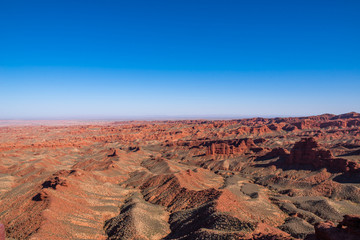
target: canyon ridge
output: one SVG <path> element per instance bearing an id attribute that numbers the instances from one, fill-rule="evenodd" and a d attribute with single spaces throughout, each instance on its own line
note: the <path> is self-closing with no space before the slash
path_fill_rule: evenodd
<path id="1" fill-rule="evenodd" d="M 102 122 L 82 121 L 28 121 L 0 121 L 0 221 L 4 226 L 7 239 L 140 239 L 148 240 L 165 239 L 215 239 L 280 240 L 303 239 L 313 240 L 360 239 L 360 113 L 351 112 L 339 115 L 327 114 L 305 117 L 271 118 L 257 118 L 225 120 L 131 121 Z"/>

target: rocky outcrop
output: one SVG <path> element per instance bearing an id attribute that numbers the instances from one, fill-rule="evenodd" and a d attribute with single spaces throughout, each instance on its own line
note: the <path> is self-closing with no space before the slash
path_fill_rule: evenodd
<path id="1" fill-rule="evenodd" d="M 108 157 L 114 157 L 118 155 L 117 152 L 117 150 L 115 149 L 110 149 L 109 152 L 110 150 L 110 154 L 108 154 Z"/>
<path id="2" fill-rule="evenodd" d="M 199 206 L 220 196 L 221 192 L 213 188 L 205 189 L 200 191 L 192 190 L 188 188 L 182 187 L 181 183 L 178 177 L 173 174 L 167 175 L 161 175 L 150 178 L 147 182 L 140 187 L 145 200 L 152 203 L 164 206 L 171 212 L 179 210 L 187 209 Z"/>
<path id="3" fill-rule="evenodd" d="M 138 146 L 130 146 L 129 145 L 128 150 L 132 152 L 136 152 L 140 150 L 140 147 Z"/>
<path id="4" fill-rule="evenodd" d="M 324 128 L 333 127 L 342 128 L 347 126 L 347 125 L 346 121 L 339 120 L 337 121 L 332 121 L 324 122 L 320 124 L 320 128 Z"/>
<path id="5" fill-rule="evenodd" d="M 303 120 L 299 122 L 293 123 L 293 125 L 297 127 L 297 128 L 302 130 L 307 129 L 309 129 L 315 126 L 316 125 L 314 121 L 308 119 L 304 119 L 306 120 Z"/>
<path id="6" fill-rule="evenodd" d="M 124 239 L 161 239 L 164 237 L 170 232 L 169 225 L 166 220 L 167 218 L 167 213 L 163 207 L 145 202 L 140 194 L 135 194 L 126 200 L 125 204 L 121 207 L 119 215 L 106 221 L 104 227 L 105 232 L 108 236 L 107 240 Z"/>
<path id="7" fill-rule="evenodd" d="M 278 157 L 283 158 L 285 158 L 289 156 L 289 151 L 283 148 L 279 147 L 275 148 L 274 148 L 269 152 L 265 154 L 265 155 L 260 158 L 263 159 L 269 159 Z"/>
<path id="8" fill-rule="evenodd" d="M 32 199 L 34 201 L 44 201 L 48 199 L 49 198 L 48 193 L 45 189 L 50 188 L 56 190 L 58 186 L 60 186 L 67 187 L 68 185 L 67 181 L 65 178 L 70 175 L 75 173 L 77 171 L 73 170 L 61 170 L 55 173 L 41 184 L 41 188 L 40 192 L 35 195 Z"/>
<path id="9" fill-rule="evenodd" d="M 245 152 L 251 148 L 256 146 L 253 140 L 249 138 L 248 139 L 230 140 L 216 141 L 212 141 L 207 143 L 207 149 L 206 154 L 208 155 L 225 154 L 223 155 L 237 154 L 241 154 Z"/>
<path id="10" fill-rule="evenodd" d="M 67 186 L 67 182 L 66 179 L 63 178 L 63 176 L 69 176 L 69 175 L 74 173 L 75 171 L 76 170 L 66 171 L 68 170 L 63 170 L 56 173 L 52 176 L 42 183 L 42 188 L 49 188 L 56 189 L 58 185 L 63 186 Z"/>
<path id="11" fill-rule="evenodd" d="M 322 159 L 329 159 L 333 158 L 333 157 L 330 151 L 325 149 L 320 148 L 320 147 L 314 138 L 303 138 L 303 139 L 295 144 L 290 153 L 290 155 L 287 162 L 289 164 L 297 164 L 295 163 L 312 165 L 315 167 L 319 167 L 318 165 Z"/>
<path id="12" fill-rule="evenodd" d="M 333 116 L 332 120 L 333 119 L 347 119 L 356 118 L 360 118 L 360 113 L 353 112 L 349 112 L 349 113 L 342 114 Z"/>
<path id="13" fill-rule="evenodd" d="M 289 166 L 294 166 L 307 165 L 312 167 L 316 169 L 326 168 L 331 171 L 340 172 L 355 172 L 360 170 L 360 164 L 343 158 L 335 158 L 329 150 L 320 147 L 314 138 L 304 138 L 295 144 L 291 151 L 286 163 Z"/>
<path id="14" fill-rule="evenodd" d="M 337 227 L 332 221 L 322 222 L 315 225 L 315 233 L 318 240 L 337 240 L 341 239 L 348 240 L 355 240 L 360 239 L 360 216 L 358 215 L 345 215 L 343 221 L 338 224 Z"/>
<path id="15" fill-rule="evenodd" d="M 346 229 L 348 232 L 356 234 L 360 236 L 360 215 L 345 215 L 343 221 L 339 223 L 338 227 L 341 228 L 346 228 Z"/>

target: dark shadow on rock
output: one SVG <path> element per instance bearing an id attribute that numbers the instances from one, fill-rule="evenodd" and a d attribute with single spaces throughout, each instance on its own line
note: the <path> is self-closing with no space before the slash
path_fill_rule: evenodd
<path id="1" fill-rule="evenodd" d="M 314 234 L 310 234 L 308 235 L 303 239 L 306 240 L 317 240 L 316 235 Z"/>
<path id="2" fill-rule="evenodd" d="M 207 155 L 205 154 L 201 154 L 197 155 L 192 156 L 194 157 L 202 157 Z"/>
<path id="3" fill-rule="evenodd" d="M 340 157 L 349 156 L 355 156 L 360 155 L 360 150 L 355 150 L 357 151 L 353 151 L 345 154 L 340 155 Z"/>
<path id="4" fill-rule="evenodd" d="M 199 146 L 191 146 L 190 149 L 199 149 Z"/>
<path id="5" fill-rule="evenodd" d="M 360 183 L 360 175 L 357 173 L 344 173 L 340 175 L 333 178 L 333 181 L 335 181 L 339 183 Z"/>
<path id="6" fill-rule="evenodd" d="M 284 170 L 282 171 L 291 170 L 302 170 L 317 171 L 321 169 L 319 169 L 314 168 L 312 165 L 298 164 L 294 164 L 290 165 L 286 163 L 286 158 L 282 157 L 281 159 L 281 157 L 277 159 L 279 160 L 272 161 L 268 163 L 259 163 L 254 165 L 254 167 L 262 167 L 264 168 L 272 166 L 277 166 L 275 167 Z M 255 161 L 259 162 L 261 161 L 265 161 L 268 159 L 257 158 Z M 327 169 L 328 172 L 332 173 L 336 173 L 336 171 L 334 171 Z"/>

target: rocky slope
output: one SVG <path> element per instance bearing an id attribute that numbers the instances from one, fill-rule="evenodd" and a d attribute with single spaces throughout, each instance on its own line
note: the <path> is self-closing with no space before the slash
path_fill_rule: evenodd
<path id="1" fill-rule="evenodd" d="M 257 118 L 234 120 L 138 121 L 116 122 L 74 122 L 57 124 L 44 122 L 37 124 L 15 122 L 13 126 L 9 125 L 0 127 L 0 221 L 5 227 L 6 236 L 10 239 L 249 239 L 358 239 L 359 217 L 352 214 L 360 214 L 360 113 L 348 113 L 340 115 L 327 114 L 297 118 Z"/>

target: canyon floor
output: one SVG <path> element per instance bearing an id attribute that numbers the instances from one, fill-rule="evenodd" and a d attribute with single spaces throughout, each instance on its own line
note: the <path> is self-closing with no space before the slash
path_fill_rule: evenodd
<path id="1" fill-rule="evenodd" d="M 289 118 L 257 118 L 233 120 L 135 121 L 103 122 L 45 122 L 0 122 L 0 221 L 5 227 L 7 239 L 203 239 L 288 240 L 292 239 L 325 240 L 339 239 L 344 240 L 360 239 L 360 114 L 352 112 L 340 115 L 325 114 L 317 116 Z"/>

